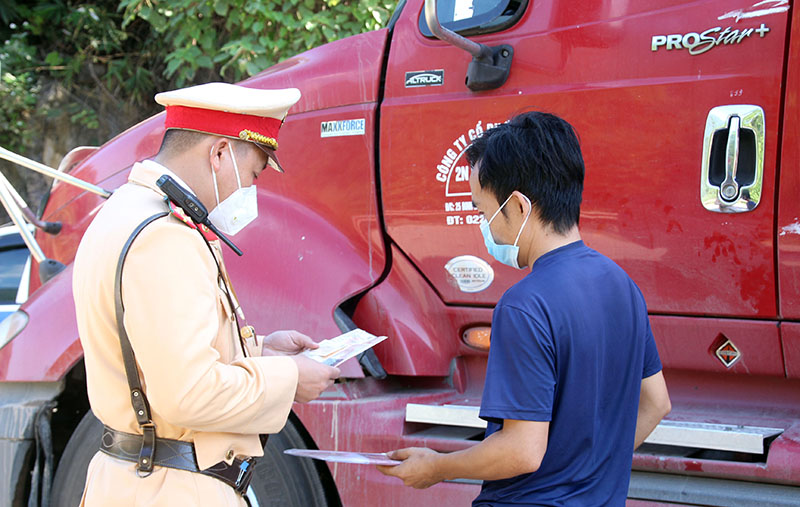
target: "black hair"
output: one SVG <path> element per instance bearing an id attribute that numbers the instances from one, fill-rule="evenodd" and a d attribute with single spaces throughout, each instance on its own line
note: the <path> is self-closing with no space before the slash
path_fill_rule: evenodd
<path id="1" fill-rule="evenodd" d="M 207 137 L 209 135 L 204 133 L 193 131 L 173 128 L 166 131 L 163 138 L 158 154 L 169 156 L 175 155 L 183 151 L 190 149 Z"/>
<path id="2" fill-rule="evenodd" d="M 527 196 L 531 201 L 538 216 L 543 222 L 552 226 L 556 232 L 563 234 L 579 222 L 585 168 L 577 135 L 572 126 L 564 120 L 552 114 L 534 111 L 517 115 L 508 122 L 489 129 L 468 147 L 466 155 L 472 170 L 478 170 L 478 180 L 482 188 L 492 193 L 501 204 L 516 190 Z"/>
<path id="3" fill-rule="evenodd" d="M 192 148 L 196 145 L 209 137 L 215 135 L 196 131 L 172 128 L 165 132 L 158 154 L 164 156 L 172 156 Z M 236 139 L 230 139 L 234 149 L 238 154 L 243 153 L 243 147 L 245 143 Z"/>

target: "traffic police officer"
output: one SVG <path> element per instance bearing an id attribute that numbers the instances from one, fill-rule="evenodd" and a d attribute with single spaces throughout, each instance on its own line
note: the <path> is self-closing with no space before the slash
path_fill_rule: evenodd
<path id="1" fill-rule="evenodd" d="M 295 331 L 279 331 L 262 338 L 246 325 L 225 269 L 219 240 L 208 228 L 191 220 L 174 202 L 168 201 L 156 182 L 165 174 L 194 194 L 210 212 L 210 222 L 229 235 L 235 234 L 257 216 L 255 178 L 268 166 L 283 172 L 276 157 L 278 131 L 289 108 L 301 98 L 298 89 L 262 90 L 221 83 L 211 83 L 157 95 L 155 100 L 166 107 L 166 133 L 157 157 L 134 164 L 127 183 L 116 190 L 97 214 L 80 243 L 74 263 L 73 288 L 79 332 L 85 356 L 88 395 L 93 412 L 105 426 L 100 450 L 90 462 L 82 505 L 137 505 L 245 505 L 241 493 L 254 458 L 263 454 L 259 433 L 276 433 L 284 426 L 293 402 L 313 400 L 338 377 L 340 371 L 297 354 L 316 345 L 309 337 Z M 120 277 L 121 290 L 114 289 L 120 254 L 135 229 L 150 216 L 164 214 L 144 227 L 131 244 Z M 126 376 L 120 335 L 126 335 L 130 344 L 132 378 Z M 155 434 L 152 452 L 146 436 Z"/>

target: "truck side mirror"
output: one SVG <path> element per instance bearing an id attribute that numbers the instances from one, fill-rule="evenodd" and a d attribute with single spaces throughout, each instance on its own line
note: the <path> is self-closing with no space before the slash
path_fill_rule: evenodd
<path id="1" fill-rule="evenodd" d="M 474 57 L 468 67 L 465 84 L 472 91 L 481 91 L 494 89 L 503 85 L 507 79 L 510 71 L 513 54 L 513 48 L 507 44 L 491 47 L 470 40 L 446 28 L 442 27 L 438 19 L 436 0 L 425 0 L 425 16 L 426 22 L 432 34 L 439 39 L 468 52 Z"/>

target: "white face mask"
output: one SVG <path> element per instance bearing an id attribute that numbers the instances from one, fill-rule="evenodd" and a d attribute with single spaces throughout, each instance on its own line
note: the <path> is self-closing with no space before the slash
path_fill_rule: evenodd
<path id="1" fill-rule="evenodd" d="M 221 231 L 229 236 L 233 236 L 254 220 L 258 215 L 256 186 L 252 185 L 246 188 L 242 188 L 237 165 L 231 144 L 228 144 L 231 157 L 239 188 L 220 203 L 215 172 L 212 167 L 212 176 L 214 183 L 217 206 L 209 214 L 210 221 Z"/>

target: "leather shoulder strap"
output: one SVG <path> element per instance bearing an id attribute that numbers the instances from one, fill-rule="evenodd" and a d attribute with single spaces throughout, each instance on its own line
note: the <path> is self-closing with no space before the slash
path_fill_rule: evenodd
<path id="1" fill-rule="evenodd" d="M 151 419 L 150 407 L 141 385 L 135 358 L 124 324 L 124 307 L 122 299 L 122 270 L 127 255 L 133 242 L 145 227 L 156 220 L 169 214 L 165 212 L 161 212 L 147 218 L 136 227 L 122 248 L 115 274 L 115 306 L 118 334 L 121 346 L 123 361 L 130 392 L 131 401 L 138 424 L 143 433 L 142 447 L 137 464 L 137 473 L 141 476 L 151 474 L 153 467 L 153 458 L 155 451 L 155 426 Z"/>

